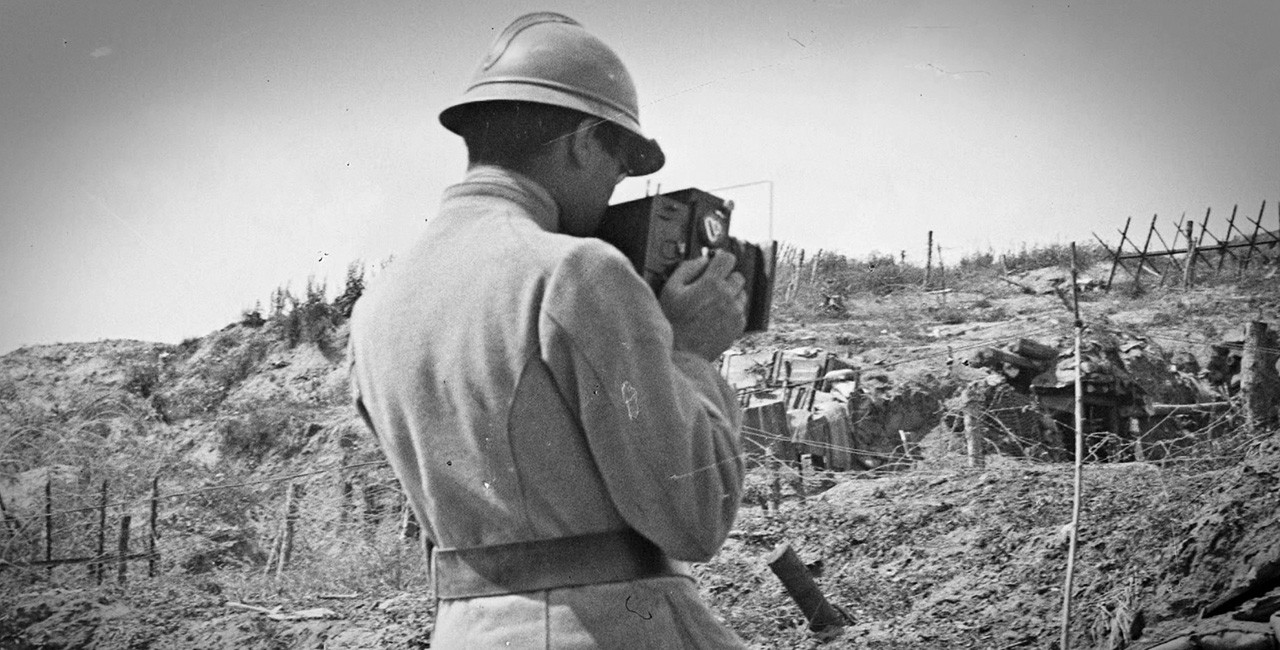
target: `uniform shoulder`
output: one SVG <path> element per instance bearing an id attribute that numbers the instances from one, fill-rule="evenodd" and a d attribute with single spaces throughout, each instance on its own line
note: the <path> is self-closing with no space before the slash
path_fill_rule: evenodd
<path id="1" fill-rule="evenodd" d="M 608 268 L 621 268 L 629 270 L 631 266 L 629 260 L 614 246 L 600 239 L 593 237 L 571 237 L 572 242 L 568 244 L 563 253 L 565 263 L 575 267 Z"/>

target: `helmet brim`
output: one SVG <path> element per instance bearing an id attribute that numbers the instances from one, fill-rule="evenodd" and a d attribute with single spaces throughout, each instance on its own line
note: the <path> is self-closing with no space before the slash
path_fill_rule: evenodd
<path id="1" fill-rule="evenodd" d="M 568 92 L 564 89 L 523 81 L 517 82 L 494 82 L 477 85 L 469 89 L 464 98 L 445 108 L 439 115 L 439 122 L 450 131 L 460 135 L 469 113 L 474 106 L 483 102 L 501 101 L 524 101 L 568 108 L 582 113 L 589 118 L 604 119 L 621 127 L 629 137 L 627 141 L 627 164 L 629 176 L 644 176 L 660 170 L 665 165 L 665 155 L 656 140 L 646 137 L 640 129 L 636 119 L 611 104 L 577 93 Z M 514 95 L 521 99 L 513 100 Z"/>

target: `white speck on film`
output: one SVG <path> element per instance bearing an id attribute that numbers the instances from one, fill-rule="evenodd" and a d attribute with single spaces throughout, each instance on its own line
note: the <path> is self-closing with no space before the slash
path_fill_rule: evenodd
<path id="1" fill-rule="evenodd" d="M 633 421 L 637 418 L 639 414 L 638 391 L 631 385 L 629 381 L 623 381 L 621 388 L 623 400 L 626 406 L 629 419 Z"/>

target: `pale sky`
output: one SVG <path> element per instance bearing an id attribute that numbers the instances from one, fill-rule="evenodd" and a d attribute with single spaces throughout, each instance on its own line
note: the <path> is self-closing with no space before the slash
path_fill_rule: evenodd
<path id="1" fill-rule="evenodd" d="M 466 167 L 462 141 L 439 126 L 436 116 L 461 90 L 495 35 L 516 15 L 537 9 L 565 12 L 610 44 L 627 63 L 641 93 L 641 124 L 666 150 L 669 165 L 655 176 L 624 181 L 614 200 L 636 198 L 650 189 L 748 187 L 721 193 L 737 203 L 732 232 L 749 240 L 765 238 L 771 182 L 775 239 L 859 256 L 874 250 L 922 258 L 929 229 L 953 260 L 970 251 L 1116 237 L 1126 217 L 1226 214 L 1236 202 L 1246 214 L 1280 199 L 1280 1 L 1098 2 L 812 0 L 808 3 L 712 0 L 464 2 L 370 0 L 301 2 L 161 0 L 0 0 L 0 354 L 26 344 L 125 338 L 172 342 L 218 329 L 286 282 L 298 292 L 311 274 L 338 290 L 348 261 L 376 262 L 406 248 Z"/>

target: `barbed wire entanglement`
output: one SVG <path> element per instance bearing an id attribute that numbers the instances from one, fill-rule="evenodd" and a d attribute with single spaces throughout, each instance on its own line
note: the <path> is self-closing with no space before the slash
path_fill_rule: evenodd
<path id="1" fill-rule="evenodd" d="M 367 455 L 329 457 L 304 471 L 243 470 L 236 476 L 219 476 L 212 470 L 185 476 L 158 462 L 141 462 L 102 472 L 79 465 L 80 459 L 101 457 L 107 438 L 144 433 L 144 427 L 127 424 L 154 416 L 131 400 L 103 394 L 85 402 L 73 414 L 60 414 L 55 422 L 84 439 L 54 454 L 41 475 L 25 477 L 34 490 L 4 504 L 0 543 L 0 575 L 22 581 L 48 581 L 64 584 L 116 579 L 116 563 L 122 555 L 133 567 L 129 576 L 143 574 L 145 564 L 158 560 L 157 571 L 196 575 L 226 567 L 253 572 L 266 581 L 314 580 L 338 590 L 379 580 L 404 582 L 424 579 L 413 516 L 387 463 Z M 745 440 L 741 460 L 767 469 L 754 475 L 778 478 L 776 493 L 771 480 L 748 488 L 747 503 L 775 507 L 782 498 L 802 498 L 829 485 L 838 475 L 865 476 L 905 470 L 944 473 L 965 465 L 957 441 L 966 406 L 942 397 L 923 425 L 913 427 L 901 438 L 872 441 L 855 433 L 876 423 L 873 410 L 856 408 L 864 398 L 853 393 L 831 411 L 846 419 L 849 438 L 798 436 L 796 427 L 743 426 L 743 433 L 766 446 Z M 1139 458 L 1130 431 L 1089 432 L 1085 460 L 1138 460 L 1195 471 L 1216 469 L 1236 461 L 1262 438 L 1239 428 L 1242 410 L 1235 396 L 1223 393 L 1227 408 L 1201 413 L 1165 412 L 1151 415 L 1144 428 L 1161 434 L 1143 439 L 1143 458 Z M 1044 452 L 1047 436 L 1074 437 L 1075 426 L 1061 421 L 1046 423 L 1035 406 L 993 398 L 969 412 L 988 432 L 979 440 L 984 454 L 1017 457 L 1020 465 L 1050 465 L 1063 459 Z M 1027 320 L 1020 331 L 948 344 L 941 339 L 918 346 L 930 349 L 877 361 L 861 369 L 868 373 L 900 369 L 911 364 L 936 368 L 940 377 L 972 351 L 1038 337 L 1063 338 L 1068 324 Z M 1167 322 L 1138 332 L 1135 327 L 1110 323 L 1100 309 L 1089 318 L 1089 332 L 1199 349 L 1222 345 L 1223 335 Z M 742 386 L 738 395 L 751 408 L 779 396 L 778 386 Z M 33 431 L 19 416 L 6 444 L 17 445 Z M 803 376 L 788 381 L 789 388 L 814 391 L 824 378 Z M 127 515 L 132 523 L 126 551 L 121 551 L 122 520 Z M 835 257 L 812 256 L 813 264 L 837 264 Z M 807 283 L 817 276 L 812 265 L 800 268 Z M 847 466 L 833 466 L 833 458 L 849 458 Z M 151 479 L 159 477 L 159 492 L 151 494 Z M 812 399 L 801 409 L 817 415 Z M 11 401 L 0 404 L 5 409 L 24 408 Z M 385 561 L 400 567 L 397 571 L 384 571 Z M 157 504 L 155 529 L 151 528 L 153 504 Z M 1277 353 L 1275 346 L 1263 345 L 1262 352 Z M 244 416 L 235 410 L 221 420 Z M 941 449 L 924 446 L 942 439 Z M 952 376 L 953 388 L 964 382 Z"/>

